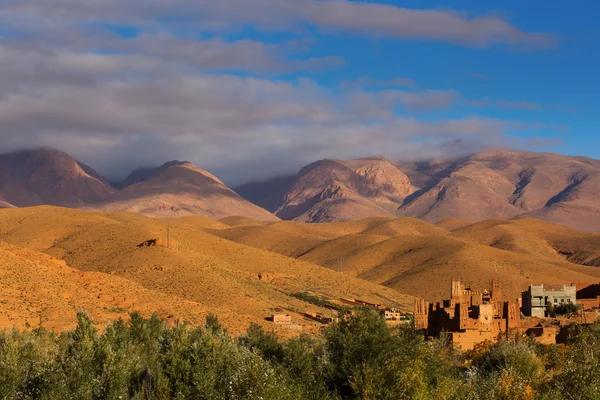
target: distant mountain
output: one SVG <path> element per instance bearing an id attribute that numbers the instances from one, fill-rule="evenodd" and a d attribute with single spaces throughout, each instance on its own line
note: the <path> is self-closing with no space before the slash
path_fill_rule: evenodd
<path id="1" fill-rule="evenodd" d="M 152 171 L 145 170 L 136 172 L 129 177 L 130 183 L 121 190 L 112 194 L 100 204 L 91 208 L 106 211 L 123 211 L 134 212 L 153 217 L 178 217 L 192 215 L 200 215 L 216 219 L 232 216 L 243 216 L 263 220 L 278 220 L 274 215 L 244 199 L 235 192 L 223 184 L 218 178 L 206 171 L 199 168 L 188 162 L 172 161 Z"/>
<path id="2" fill-rule="evenodd" d="M 116 190 L 110 186 L 108 181 L 91 168 L 84 164 L 79 162 L 67 154 L 57 150 L 49 149 L 38 149 L 14 152 L 0 155 L 0 199 L 7 205 L 19 206 L 52 205 L 71 207 L 77 207 L 98 202 L 103 200 Z"/>
<path id="3" fill-rule="evenodd" d="M 524 215 L 543 219 L 574 228 L 600 231 L 600 205 L 597 200 L 600 195 L 600 161 L 579 157 L 572 157 L 548 153 L 537 153 L 507 150 L 494 150 L 452 160 L 423 163 L 419 165 L 398 163 L 399 167 L 407 173 L 411 180 L 422 184 L 421 189 L 408 198 L 398 211 L 400 215 L 411 216 L 434 222 L 449 218 L 456 218 L 472 221 L 477 221 L 492 218 L 509 218 Z"/>
<path id="4" fill-rule="evenodd" d="M 15 207 L 11 204 L 3 200 L 0 200 L 0 208 L 13 208 Z"/>
<path id="5" fill-rule="evenodd" d="M 139 167 L 132 172 L 122 181 L 113 183 L 115 184 L 112 185 L 120 190 L 125 188 L 133 184 L 142 182 L 150 179 L 157 169 L 157 167 Z"/>
<path id="6" fill-rule="evenodd" d="M 416 191 L 410 183 L 409 178 L 384 157 L 373 157 L 351 161 L 327 160 L 318 161 L 303 168 L 297 175 L 293 184 L 283 198 L 280 206 L 274 213 L 282 219 L 292 219 L 302 222 L 320 222 L 349 220 L 377 216 L 392 216 L 405 197 Z"/>
<path id="7" fill-rule="evenodd" d="M 452 219 L 474 222 L 495 218 L 534 217 L 576 229 L 600 232 L 600 161 L 587 158 L 501 149 L 477 153 L 457 158 L 414 162 L 392 162 L 382 157 L 372 157 L 353 160 L 321 160 L 302 168 L 297 175 L 281 177 L 262 182 L 243 185 L 238 188 L 239 194 L 225 185 L 214 175 L 187 162 L 173 161 L 156 168 L 138 168 L 115 187 L 93 169 L 61 151 L 49 149 L 18 151 L 0 155 L 0 208 L 50 205 L 111 211 L 129 211 L 157 217 L 171 217 L 201 215 L 217 219 L 236 216 L 268 221 L 281 219 L 302 222 L 346 221 L 370 217 L 414 217 L 433 222 Z"/>
<path id="8" fill-rule="evenodd" d="M 380 157 L 348 161 L 334 160 L 323 160 L 304 167 L 295 178 L 285 194 L 281 195 L 282 187 L 279 183 L 270 186 L 269 182 L 245 185 L 243 193 L 255 193 L 249 199 L 256 201 L 256 192 L 277 195 L 269 198 L 269 207 L 281 218 L 305 222 L 341 221 L 376 216 L 409 216 L 435 222 L 451 218 L 474 222 L 492 218 L 510 218 L 520 216 L 531 216 L 578 229 L 600 232 L 600 205 L 597 200 L 600 196 L 600 161 L 582 157 L 572 157 L 555 154 L 507 150 L 494 150 L 452 159 L 414 162 L 390 162 Z M 273 198 L 280 198 L 278 204 Z"/>
<path id="9" fill-rule="evenodd" d="M 271 212 L 275 212 L 281 206 L 283 198 L 294 183 L 297 175 L 289 175 L 275 178 L 260 182 L 254 182 L 245 184 L 234 188 L 235 191 L 244 198 L 261 207 Z"/>

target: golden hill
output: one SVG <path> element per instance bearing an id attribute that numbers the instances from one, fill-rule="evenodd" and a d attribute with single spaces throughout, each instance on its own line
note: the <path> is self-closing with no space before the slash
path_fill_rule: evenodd
<path id="1" fill-rule="evenodd" d="M 84 272 L 68 267 L 65 262 L 41 253 L 0 242 L 0 328 L 11 328 L 42 327 L 57 331 L 72 329 L 75 324 L 74 314 L 81 309 L 86 310 L 101 327 L 110 320 L 126 316 L 126 310 L 137 310 L 146 315 L 154 313 L 167 320 L 202 321 L 202 317 L 206 315 L 207 309 L 198 303 L 183 300 L 158 291 L 149 290 L 134 282 L 114 275 L 92 272 Z"/>
<path id="2" fill-rule="evenodd" d="M 271 307 L 282 306 L 299 311 L 330 312 L 289 296 L 292 292 L 309 291 L 325 298 L 358 298 L 408 310 L 412 308 L 413 299 L 394 290 L 307 262 L 221 238 L 216 233 L 236 230 L 225 223 L 197 216 L 177 219 L 156 219 L 130 213 L 105 213 L 43 206 L 45 207 L 0 210 L 0 241 L 2 247 L 0 268 L 4 285 L 18 291 L 4 296 L 12 299 L 0 304 L 0 312 L 7 317 L 0 321 L 0 328 L 28 323 L 31 327 L 41 317 L 43 326 L 55 329 L 64 329 L 74 322 L 74 309 L 84 308 L 101 321 L 123 315 L 127 311 L 138 310 L 146 314 L 156 311 L 163 315 L 200 324 L 207 312 L 214 312 L 233 333 L 245 330 L 250 322 L 268 324 L 264 319 Z M 320 233 L 323 241 L 332 236 L 332 230 L 346 231 L 344 227 L 322 226 Z M 316 323 L 305 321 L 297 314 L 292 314 L 294 322 L 315 330 Z M 139 243 L 158 238 L 158 246 L 139 248 Z M 23 311 L 17 307 L 18 301 L 33 305 Z M 171 236 L 170 247 L 165 246 L 167 228 Z M 271 223 L 249 225 L 256 228 L 271 227 Z M 284 335 L 290 329 L 278 328 Z M 65 300 L 60 296 L 70 293 Z"/>
<path id="3" fill-rule="evenodd" d="M 111 212 L 120 212 L 124 211 L 138 213 L 148 216 L 161 218 L 199 215 L 216 219 L 232 216 L 241 215 L 267 221 L 279 220 L 274 215 L 242 198 L 212 174 L 188 162 L 173 161 L 165 164 L 153 172 L 147 179 L 136 182 L 109 196 L 100 203 L 90 208 Z"/>
<path id="4" fill-rule="evenodd" d="M 222 230 L 214 233 L 224 238 L 290 256 L 393 288 L 400 292 L 433 300 L 440 300 L 447 297 L 451 279 L 461 279 L 483 290 L 491 278 L 501 278 L 505 293 L 516 298 L 530 284 L 562 285 L 574 282 L 600 282 L 600 270 L 592 266 L 600 264 L 600 235 L 577 231 L 534 219 L 492 220 L 471 224 L 458 220 L 448 220 L 436 225 L 410 218 L 389 219 L 374 218 L 349 222 L 311 225 L 284 221 L 261 226 L 249 225 Z"/>

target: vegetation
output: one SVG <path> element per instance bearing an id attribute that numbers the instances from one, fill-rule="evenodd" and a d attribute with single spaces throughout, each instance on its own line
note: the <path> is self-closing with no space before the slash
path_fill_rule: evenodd
<path id="1" fill-rule="evenodd" d="M 289 295 L 296 298 L 301 300 L 317 306 L 322 307 L 339 310 L 341 310 L 343 307 L 333 304 L 327 300 L 310 294 L 306 292 L 296 292 Z"/>
<path id="2" fill-rule="evenodd" d="M 133 312 L 130 321 L 117 320 L 99 334 L 88 316 L 82 312 L 77 315 L 78 324 L 75 330 L 58 335 L 41 329 L 30 331 L 5 331 L 0 333 L 0 399 L 320 399 L 557 399 L 598 399 L 600 391 L 600 325 L 573 326 L 568 345 L 541 345 L 522 337 L 508 337 L 495 344 L 485 343 L 466 353 L 459 353 L 443 340 L 425 342 L 421 334 L 411 328 L 390 329 L 376 312 L 364 308 L 353 316 L 327 327 L 321 337 L 300 336 L 286 341 L 254 324 L 239 338 L 231 338 L 212 314 L 204 326 L 194 328 L 183 325 L 168 326 L 155 316 L 145 319 Z"/>
<path id="3" fill-rule="evenodd" d="M 554 314 L 557 315 L 570 315 L 574 314 L 578 312 L 580 307 L 577 305 L 573 303 L 562 303 L 560 304 L 554 308 Z"/>

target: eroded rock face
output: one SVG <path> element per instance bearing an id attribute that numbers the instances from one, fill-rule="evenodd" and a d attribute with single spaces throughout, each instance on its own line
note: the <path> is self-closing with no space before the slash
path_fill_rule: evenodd
<path id="1" fill-rule="evenodd" d="M 120 191 L 112 187 L 108 181 L 91 168 L 63 152 L 50 149 L 40 149 L 16 152 L 0 155 L 0 208 L 52 205 L 76 208 L 98 209 L 110 211 L 131 211 L 151 216 L 174 217 L 190 215 L 202 215 L 214 218 L 221 218 L 233 215 L 238 215 L 263 220 L 278 220 L 274 215 L 242 198 L 226 186 L 214 175 L 187 162 L 172 161 L 150 171 L 146 170 L 132 174 L 125 188 Z"/>
<path id="2" fill-rule="evenodd" d="M 281 219 L 295 219 L 299 221 L 310 222 L 340 221 L 372 216 L 392 216 L 395 210 L 406 196 L 414 192 L 415 188 L 410 183 L 409 178 L 390 162 L 384 158 L 377 157 L 350 161 L 324 160 L 308 165 L 300 171 L 294 183 L 284 197 L 280 208 L 275 212 Z"/>
<path id="3" fill-rule="evenodd" d="M 416 217 L 431 221 L 438 221 L 449 218 L 456 218 L 473 221 L 495 218 L 509 218 L 519 216 L 532 216 L 579 229 L 600 230 L 600 207 L 596 199 L 600 196 L 600 161 L 579 157 L 572 157 L 548 153 L 538 153 L 507 150 L 495 150 L 446 161 L 420 165 L 400 164 L 400 168 L 408 172 L 411 177 L 422 182 L 423 190 L 409 202 L 400 207 L 399 212 L 403 215 Z"/>
<path id="4" fill-rule="evenodd" d="M 4 202 L 20 207 L 24 206 L 49 205 L 76 207 L 95 203 L 103 200 L 115 191 L 107 181 L 91 168 L 77 161 L 65 153 L 56 150 L 42 149 L 40 150 L 29 150 L 0 155 L 0 196 Z"/>
<path id="5" fill-rule="evenodd" d="M 411 194 L 416 190 L 412 185 L 408 176 L 401 171 L 388 160 L 384 158 L 377 157 L 372 158 L 350 161 L 344 163 L 351 168 L 355 168 L 355 173 L 364 178 L 365 195 L 384 202 L 393 201 L 389 199 L 402 199 Z"/>
<path id="6" fill-rule="evenodd" d="M 555 154 L 498 149 L 450 159 L 392 163 L 384 158 L 376 157 L 354 160 L 324 160 L 305 166 L 293 180 L 285 176 L 287 190 L 280 198 L 278 207 L 272 207 L 280 218 L 307 222 L 343 221 L 374 216 L 411 216 L 434 222 L 452 218 L 470 221 L 477 221 L 494 218 L 511 218 L 519 216 L 531 216 L 575 228 L 600 232 L 600 161 L 582 157 L 574 157 Z M 262 182 L 259 190 L 270 192 L 269 182 Z M 248 192 L 259 189 L 248 183 L 244 189 Z M 269 199 L 271 206 L 276 203 Z"/>

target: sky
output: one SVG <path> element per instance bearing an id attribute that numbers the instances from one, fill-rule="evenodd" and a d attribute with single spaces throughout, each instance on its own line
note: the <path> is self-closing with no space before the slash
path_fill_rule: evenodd
<path id="1" fill-rule="evenodd" d="M 134 167 L 158 165 L 172 159 L 187 160 L 218 175 L 230 186 L 293 172 L 308 163 L 325 158 L 349 159 L 380 154 L 396 161 L 450 157 L 494 146 L 600 158 L 600 50 L 600 3 L 590 0 L 563 1 L 553 0 L 356 1 L 338 0 L 0 0 L 0 151 L 49 146 L 66 151 L 112 179 L 124 178 Z"/>

